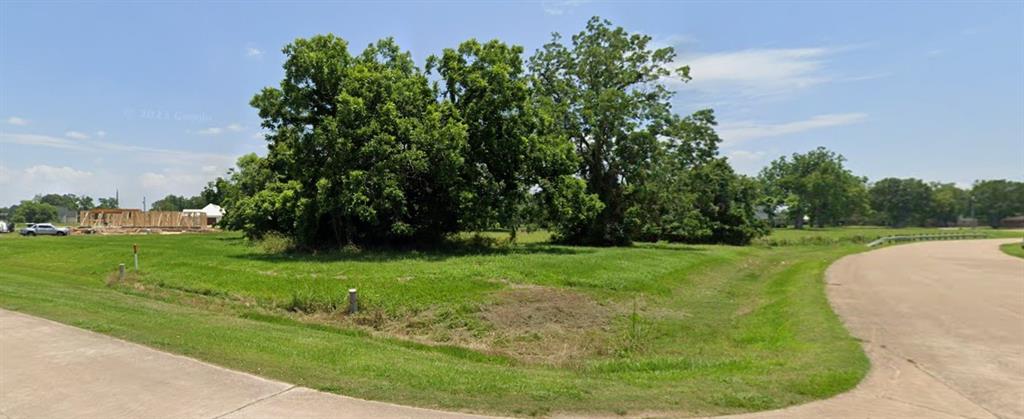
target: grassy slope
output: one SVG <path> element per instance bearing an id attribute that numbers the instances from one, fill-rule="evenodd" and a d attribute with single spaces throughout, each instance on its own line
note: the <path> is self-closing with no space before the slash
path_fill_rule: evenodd
<path id="1" fill-rule="evenodd" d="M 835 238 L 834 245 L 766 247 L 643 245 L 632 248 L 575 248 L 533 243 L 516 248 L 481 251 L 337 253 L 288 257 L 261 254 L 233 235 L 39 238 L 0 238 L 0 305 L 227 366 L 303 385 L 358 397 L 424 406 L 498 413 L 541 414 L 554 410 L 613 412 L 673 410 L 701 414 L 767 409 L 834 395 L 855 385 L 867 370 L 867 362 L 857 343 L 847 335 L 828 306 L 821 280 L 824 269 L 839 256 L 862 250 L 863 246 L 846 243 L 845 230 L 789 233 Z M 480 306 L 490 304 L 496 292 L 519 284 L 535 284 L 582 292 L 611 310 L 640 301 L 637 315 L 617 315 L 608 345 L 619 349 L 561 366 L 535 364 L 450 346 L 429 346 L 376 336 L 347 327 L 302 323 L 279 308 L 302 304 L 333 304 L 349 286 L 358 286 L 368 308 L 393 315 L 424 310 L 443 311 L 471 320 Z M 129 246 L 138 241 L 143 253 L 141 282 L 161 289 L 188 290 L 186 294 L 155 294 L 107 287 L 104 282 L 118 262 L 130 262 Z"/>
<path id="2" fill-rule="evenodd" d="M 1024 246 L 1020 243 L 1010 243 L 999 246 L 1004 253 L 1017 257 L 1024 258 Z"/>

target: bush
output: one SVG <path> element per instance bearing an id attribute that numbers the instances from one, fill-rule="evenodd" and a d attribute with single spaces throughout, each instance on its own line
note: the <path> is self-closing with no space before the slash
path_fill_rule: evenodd
<path id="1" fill-rule="evenodd" d="M 258 239 L 255 243 L 261 252 L 269 254 L 276 254 L 287 253 L 295 250 L 296 246 L 294 240 L 288 237 L 278 233 L 269 233 Z"/>
<path id="2" fill-rule="evenodd" d="M 32 200 L 24 200 L 15 209 L 11 221 L 25 223 L 42 223 L 55 221 L 58 216 L 58 212 L 57 208 L 49 204 Z"/>

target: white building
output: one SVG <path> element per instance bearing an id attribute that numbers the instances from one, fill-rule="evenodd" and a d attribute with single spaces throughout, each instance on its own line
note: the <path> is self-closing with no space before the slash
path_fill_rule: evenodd
<path id="1" fill-rule="evenodd" d="M 205 213 L 207 217 L 207 224 L 211 226 L 218 224 L 223 217 L 224 213 L 223 208 L 215 204 L 210 203 L 201 209 L 187 209 L 183 210 L 183 213 L 188 214 Z"/>

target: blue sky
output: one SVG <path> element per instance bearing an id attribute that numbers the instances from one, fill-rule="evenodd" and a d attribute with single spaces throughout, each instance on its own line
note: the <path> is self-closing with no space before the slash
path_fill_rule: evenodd
<path id="1" fill-rule="evenodd" d="M 247 103 L 262 86 L 276 85 L 283 75 L 281 47 L 298 37 L 330 32 L 347 39 L 355 52 L 378 38 L 392 36 L 422 64 L 426 57 L 469 38 L 498 39 L 525 46 L 528 55 L 549 39 L 551 32 L 576 33 L 595 14 L 633 31 L 651 35 L 657 44 L 675 46 L 679 63 L 691 65 L 693 81 L 686 85 L 668 82 L 678 93 L 673 105 L 680 114 L 711 106 L 719 116 L 722 151 L 742 173 L 753 174 L 775 157 L 824 145 L 845 155 L 854 172 L 876 180 L 890 175 L 969 184 L 977 178 L 1024 179 L 1024 2 L 983 3 L 755 2 L 605 2 L 563 1 L 543 2 L 173 3 L 0 3 L 0 207 L 47 192 L 110 196 L 119 189 L 123 207 L 141 207 L 143 195 L 151 202 L 169 193 L 193 195 L 245 152 L 265 150 L 256 113 Z"/>

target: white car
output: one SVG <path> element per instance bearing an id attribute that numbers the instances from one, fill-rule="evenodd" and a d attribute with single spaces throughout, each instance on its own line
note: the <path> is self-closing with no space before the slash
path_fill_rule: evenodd
<path id="1" fill-rule="evenodd" d="M 20 231 L 20 235 L 27 236 L 46 235 L 65 236 L 70 234 L 70 229 L 66 227 L 56 227 L 48 223 L 30 225 Z"/>

